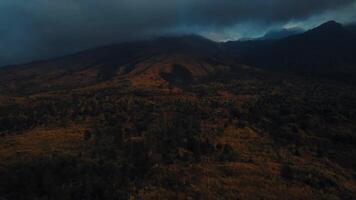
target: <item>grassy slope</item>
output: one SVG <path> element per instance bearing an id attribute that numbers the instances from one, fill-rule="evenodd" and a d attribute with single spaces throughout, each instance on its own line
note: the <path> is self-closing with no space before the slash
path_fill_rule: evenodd
<path id="1" fill-rule="evenodd" d="M 229 161 L 216 159 L 213 155 L 206 155 L 200 162 L 164 164 L 162 169 L 156 174 L 157 182 L 152 184 L 149 180 L 131 196 L 132 200 L 136 198 L 147 199 L 201 199 L 296 199 L 347 199 L 356 194 L 355 172 L 350 165 L 341 162 L 337 159 L 338 155 L 343 156 L 344 151 L 351 151 L 346 159 L 355 158 L 353 153 L 354 149 L 352 145 L 347 147 L 333 146 L 340 149 L 315 149 L 315 144 L 323 141 L 327 144 L 333 140 L 327 135 L 320 135 L 312 132 L 318 129 L 300 127 L 301 122 L 295 121 L 298 130 L 304 141 L 296 146 L 295 139 L 287 138 L 280 142 L 278 136 L 273 134 L 280 130 L 266 129 L 265 121 L 273 120 L 273 116 L 260 111 L 256 111 L 245 107 L 253 108 L 266 98 L 277 96 L 291 100 L 301 108 L 308 110 L 306 96 L 317 103 L 326 103 L 326 105 L 318 104 L 324 109 L 328 108 L 329 104 L 351 98 L 341 105 L 340 112 L 344 111 L 355 96 L 350 86 L 339 86 L 321 82 L 309 82 L 303 83 L 291 80 L 278 81 L 260 80 L 243 80 L 222 84 L 217 84 L 200 85 L 179 94 L 171 94 L 160 96 L 138 97 L 136 93 L 132 98 L 158 105 L 173 105 L 177 101 L 182 101 L 200 104 L 199 102 L 218 102 L 216 108 L 203 106 L 203 109 L 211 110 L 212 120 L 205 122 L 210 126 L 216 125 L 221 128 L 214 145 L 222 145 L 227 144 L 239 154 L 239 158 Z M 23 160 L 54 154 L 59 155 L 86 156 L 91 144 L 84 140 L 84 131 L 90 129 L 86 120 L 78 118 L 65 127 L 47 122 L 43 125 L 14 134 L 5 134 L 0 143 L 0 159 L 5 160 Z M 339 119 L 329 125 L 320 120 L 319 125 L 335 129 L 341 125 L 344 131 L 339 133 L 352 134 L 354 118 Z M 230 102 L 238 108 L 240 115 L 236 118 L 230 114 L 223 102 Z M 278 103 L 272 101 L 272 105 L 260 105 L 265 109 L 279 113 L 282 109 Z M 111 98 L 118 99 L 125 97 L 116 96 L 111 90 L 112 97 L 103 97 L 104 101 Z M 310 115 L 321 117 L 319 113 L 301 113 L 302 117 Z M 308 91 L 322 92 L 313 97 L 309 96 Z M 336 100 L 332 98 L 329 103 L 328 95 L 337 95 Z M 195 95 L 203 90 L 206 94 L 201 97 Z M 287 115 L 298 115 L 298 110 Z M 167 180 L 173 181 L 172 185 L 167 185 Z M 248 119 L 250 115 L 255 116 L 253 120 Z M 90 97 L 83 97 L 84 103 Z M 324 155 L 320 156 L 318 151 L 323 151 Z M 285 122 L 281 121 L 279 126 L 283 126 Z M 62 98 L 60 94 L 54 98 Z M 240 118 L 246 115 L 246 119 Z M 6 161 L 3 165 L 6 169 Z M 350 135 L 351 139 L 356 136 Z"/>

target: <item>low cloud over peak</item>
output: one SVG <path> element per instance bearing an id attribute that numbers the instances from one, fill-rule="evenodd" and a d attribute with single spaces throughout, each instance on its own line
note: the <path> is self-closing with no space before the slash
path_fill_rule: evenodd
<path id="1" fill-rule="evenodd" d="M 307 26 L 311 23 L 325 19 L 333 18 L 347 21 L 355 15 L 355 0 L 272 0 L 268 1 L 254 0 L 133 0 L 52 0 L 1 0 L 0 5 L 0 65 L 11 64 L 62 55 L 86 48 L 136 39 L 153 35 L 159 35 L 178 32 L 214 35 L 213 39 L 226 39 L 234 34 L 245 36 L 249 34 L 261 34 L 260 31 L 269 27 L 291 23 L 301 24 Z"/>

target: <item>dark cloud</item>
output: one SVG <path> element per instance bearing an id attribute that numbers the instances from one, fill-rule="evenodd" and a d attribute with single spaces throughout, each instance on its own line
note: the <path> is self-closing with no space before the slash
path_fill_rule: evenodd
<path id="1" fill-rule="evenodd" d="M 30 0 L 1 0 L 0 5 L 0 65 L 56 56 L 99 45 L 130 40 L 170 32 L 193 32 L 198 33 L 211 32 L 218 33 L 223 30 L 231 29 L 239 24 L 255 24 L 254 27 L 264 27 L 276 24 L 282 24 L 292 21 L 302 21 L 314 16 L 321 15 L 326 12 L 332 12 L 336 15 L 338 10 L 346 8 L 353 4 L 355 0 L 240 0 Z M 349 8 L 347 12 L 353 12 L 356 10 Z M 232 30 L 239 32 L 236 28 Z M 252 27 L 251 25 L 244 28 Z"/>

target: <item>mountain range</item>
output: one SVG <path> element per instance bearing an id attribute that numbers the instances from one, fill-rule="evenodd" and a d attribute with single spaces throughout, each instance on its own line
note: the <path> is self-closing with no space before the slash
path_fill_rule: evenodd
<path id="1" fill-rule="evenodd" d="M 161 37 L 100 47 L 57 58 L 0 68 L 0 199 L 104 199 L 150 200 L 159 199 L 299 199 L 356 199 L 356 55 L 356 25 L 344 25 L 331 21 L 307 31 L 284 31 L 267 34 L 262 38 L 245 41 L 216 42 L 197 35 L 188 35 L 172 37 Z"/>
<path id="2" fill-rule="evenodd" d="M 222 43 L 211 41 L 202 37 L 193 35 L 174 37 L 163 37 L 150 40 L 119 44 L 92 49 L 60 58 L 36 62 L 24 65 L 4 67 L 0 69 L 0 87 L 6 90 L 15 90 L 27 91 L 29 87 L 38 90 L 49 90 L 53 88 L 61 88 L 85 86 L 114 79 L 119 80 L 129 79 L 138 84 L 144 84 L 161 85 L 165 78 L 169 77 L 174 79 L 174 72 L 184 73 L 176 76 L 186 76 L 184 80 L 195 80 L 229 70 L 237 70 L 244 66 L 263 69 L 297 73 L 307 75 L 354 81 L 356 73 L 356 58 L 354 54 L 356 50 L 356 32 L 354 26 L 344 26 L 334 21 L 330 21 L 315 28 L 299 34 L 294 31 L 290 36 L 279 38 L 267 34 L 263 39 L 244 41 L 233 41 Z"/>

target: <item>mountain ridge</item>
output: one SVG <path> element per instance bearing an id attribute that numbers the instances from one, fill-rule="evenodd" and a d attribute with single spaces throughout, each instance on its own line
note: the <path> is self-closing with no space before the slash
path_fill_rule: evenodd
<path id="1" fill-rule="evenodd" d="M 231 54 L 238 55 L 239 59 L 244 63 L 250 65 L 266 69 L 270 69 L 294 72 L 305 74 L 339 79 L 343 79 L 343 75 L 347 80 L 355 80 L 356 68 L 356 60 L 353 55 L 356 50 L 356 31 L 353 30 L 334 21 L 329 21 L 317 27 L 300 34 L 291 36 L 280 40 L 272 41 L 268 40 L 243 42 L 230 42 L 226 44 Z"/>
<path id="2" fill-rule="evenodd" d="M 222 73 L 226 75 L 247 70 L 240 70 L 246 65 L 253 68 L 325 77 L 341 80 L 355 80 L 356 74 L 356 59 L 353 54 L 356 50 L 356 31 L 349 26 L 345 26 L 334 21 L 330 21 L 305 32 L 280 39 L 274 39 L 243 41 L 233 41 L 222 43 L 216 42 L 197 35 L 190 35 L 158 37 L 153 39 L 109 45 L 83 51 L 70 55 L 48 60 L 34 62 L 27 64 L 0 68 L 0 86 L 9 90 L 28 90 L 32 88 L 43 91 L 61 88 L 82 87 L 109 81 L 129 80 L 135 84 L 156 86 L 169 84 L 175 75 L 166 75 L 176 71 L 174 66 L 180 66 L 178 71 L 185 71 L 188 79 L 196 80 L 205 79 Z M 163 77 L 170 77 L 170 82 Z"/>
<path id="3" fill-rule="evenodd" d="M 143 80 L 146 84 L 151 83 L 154 85 L 164 83 L 160 81 L 162 73 L 171 73 L 173 69 L 177 65 L 182 66 L 189 71 L 194 79 L 198 79 L 215 74 L 217 72 L 229 67 L 238 65 L 233 58 L 225 53 L 221 44 L 196 35 L 185 35 L 187 36 L 169 37 L 161 37 L 149 40 L 112 45 L 91 49 L 67 56 L 28 64 L 2 68 L 0 70 L 0 83 L 4 85 L 12 83 L 18 88 L 27 87 L 29 82 L 40 85 L 39 88 L 50 89 L 55 85 L 60 88 L 66 85 L 75 85 L 84 86 L 114 79 L 122 79 L 139 80 Z"/>

